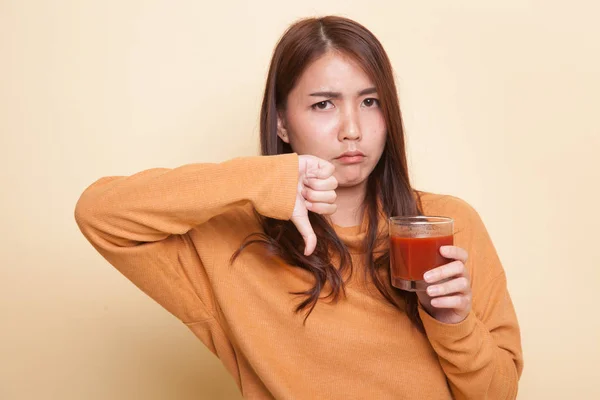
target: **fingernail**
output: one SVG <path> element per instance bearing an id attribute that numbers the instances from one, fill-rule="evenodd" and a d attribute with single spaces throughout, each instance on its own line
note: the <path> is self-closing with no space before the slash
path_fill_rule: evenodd
<path id="1" fill-rule="evenodd" d="M 440 249 L 441 253 L 442 251 L 442 255 L 451 255 L 451 247 L 453 246 L 444 246 L 440 247 Z"/>
<path id="2" fill-rule="evenodd" d="M 431 296 L 435 296 L 439 294 L 440 292 L 440 291 L 439 287 L 435 286 L 431 286 L 427 288 L 427 293 Z"/>
<path id="3" fill-rule="evenodd" d="M 424 279 L 426 282 L 430 282 L 434 277 L 434 273 L 430 272 L 426 272 L 424 275 Z"/>

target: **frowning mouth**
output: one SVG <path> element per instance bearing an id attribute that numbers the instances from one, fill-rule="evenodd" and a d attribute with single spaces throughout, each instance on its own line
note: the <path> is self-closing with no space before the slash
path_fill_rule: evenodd
<path id="1" fill-rule="evenodd" d="M 364 160 L 365 156 L 362 152 L 358 151 L 350 151 L 342 153 L 339 157 L 334 158 L 339 162 L 340 162 L 344 164 L 352 164 L 361 162 Z"/>

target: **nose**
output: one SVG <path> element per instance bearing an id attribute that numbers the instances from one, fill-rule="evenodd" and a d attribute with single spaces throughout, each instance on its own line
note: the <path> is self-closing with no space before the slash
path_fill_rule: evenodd
<path id="1" fill-rule="evenodd" d="M 342 142 L 347 140 L 352 141 L 358 141 L 362 138 L 361 133 L 358 113 L 354 110 L 346 110 L 343 114 L 338 135 L 338 140 Z"/>

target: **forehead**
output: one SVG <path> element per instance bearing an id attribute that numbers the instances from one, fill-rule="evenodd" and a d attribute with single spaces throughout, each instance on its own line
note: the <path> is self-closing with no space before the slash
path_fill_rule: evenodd
<path id="1" fill-rule="evenodd" d="M 324 90 L 344 93 L 349 92 L 354 93 L 366 88 L 374 86 L 373 82 L 370 78 L 355 61 L 348 57 L 337 52 L 328 52 L 311 63 L 306 69 L 301 76 L 296 87 L 299 92 Z"/>

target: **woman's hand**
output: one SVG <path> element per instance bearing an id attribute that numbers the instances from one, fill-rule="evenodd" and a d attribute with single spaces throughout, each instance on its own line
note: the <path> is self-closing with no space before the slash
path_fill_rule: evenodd
<path id="1" fill-rule="evenodd" d="M 472 299 L 471 284 L 468 272 L 465 266 L 468 256 L 467 252 L 463 249 L 455 246 L 442 246 L 439 253 L 446 258 L 456 260 L 447 264 L 426 272 L 424 276 L 425 281 L 430 284 L 426 291 L 418 291 L 417 295 L 422 306 L 432 317 L 441 322 L 449 324 L 455 324 L 464 320 L 470 312 L 472 307 Z"/>
<path id="2" fill-rule="evenodd" d="M 295 205 L 292 215 L 291 220 L 294 224 L 304 239 L 305 245 L 304 255 L 307 256 L 313 253 L 316 247 L 317 239 L 308 217 L 308 210 L 320 214 L 333 214 L 336 210 L 337 206 L 335 205 L 336 195 L 335 190 L 338 184 L 336 178 L 332 175 L 335 171 L 334 165 L 326 161 L 316 157 L 308 155 L 299 155 L 299 176 L 298 187 Z"/>

